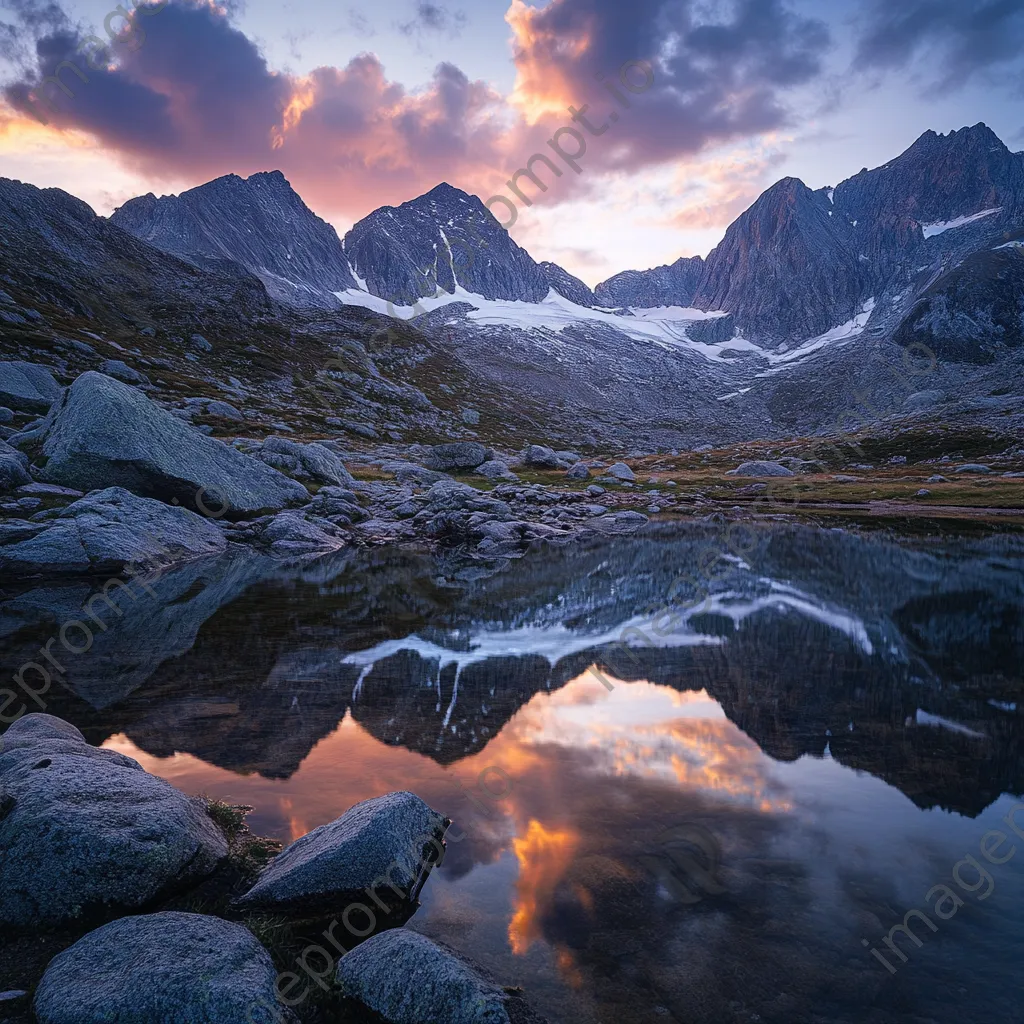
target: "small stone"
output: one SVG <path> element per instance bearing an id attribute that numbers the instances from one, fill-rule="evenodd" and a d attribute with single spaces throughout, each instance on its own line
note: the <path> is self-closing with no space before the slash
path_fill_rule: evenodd
<path id="1" fill-rule="evenodd" d="M 916 492 L 915 497 L 919 498 L 923 498 L 930 497 L 932 493 L 929 489 L 923 488 Z"/>
<path id="2" fill-rule="evenodd" d="M 959 474 L 964 473 L 970 474 L 985 475 L 991 474 L 993 471 L 989 466 L 981 464 L 966 464 L 958 467 L 953 471 Z"/>

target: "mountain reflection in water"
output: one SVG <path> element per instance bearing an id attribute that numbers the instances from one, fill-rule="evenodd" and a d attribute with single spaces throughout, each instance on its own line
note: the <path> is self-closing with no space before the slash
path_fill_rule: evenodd
<path id="1" fill-rule="evenodd" d="M 861 944 L 875 944 L 1005 817 L 1024 788 L 1022 748 L 1024 544 L 1012 537 L 913 542 L 786 526 L 761 529 L 757 549 L 716 585 L 709 601 L 651 647 L 615 648 L 621 629 L 666 606 L 674 578 L 694 568 L 715 529 L 701 526 L 534 554 L 487 576 L 458 561 L 385 550 L 347 554 L 298 568 L 253 559 L 183 567 L 160 580 L 158 600 L 131 608 L 73 667 L 48 708 L 187 791 L 254 805 L 253 830 L 291 841 L 361 799 L 407 788 L 455 820 L 446 861 L 432 876 L 411 926 L 466 951 L 509 984 L 522 984 L 535 1007 L 555 1022 L 973 1022 L 1018 1018 L 1024 858 L 993 869 L 996 885 L 988 901 L 967 895 L 962 909 L 890 976 Z M 0 605 L 4 668 L 14 671 L 86 595 L 74 584 L 8 592 Z M 657 869 L 665 834 L 713 836 L 718 866 L 683 878 L 683 895 Z"/>

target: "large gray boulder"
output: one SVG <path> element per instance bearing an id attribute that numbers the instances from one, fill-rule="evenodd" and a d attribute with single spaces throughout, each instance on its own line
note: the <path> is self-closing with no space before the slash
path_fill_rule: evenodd
<path id="1" fill-rule="evenodd" d="M 426 462 L 428 468 L 437 471 L 448 472 L 473 470 L 487 461 L 488 453 L 484 446 L 475 442 L 457 442 L 433 446 L 430 450 Z"/>
<path id="2" fill-rule="evenodd" d="M 794 471 L 776 462 L 764 461 L 745 462 L 734 470 L 730 471 L 725 475 L 757 478 L 790 477 L 796 475 Z"/>
<path id="3" fill-rule="evenodd" d="M 402 928 L 376 934 L 342 957 L 337 970 L 337 980 L 345 996 L 356 999 L 378 1014 L 389 1024 L 423 1024 L 428 1021 L 449 1024 L 543 1024 L 543 1019 L 528 1008 L 521 998 L 511 995 L 456 952 L 416 932 Z"/>
<path id="4" fill-rule="evenodd" d="M 198 914 L 167 912 L 119 919 L 92 931 L 51 961 L 36 992 L 33 1007 L 39 1024 L 99 1024 L 115 1021 L 119 1024 L 265 1024 L 290 1024 L 298 1018 L 276 999 L 277 971 L 269 954 L 244 925 Z"/>
<path id="5" fill-rule="evenodd" d="M 75 381 L 52 408 L 38 437 L 45 464 L 40 474 L 45 481 L 86 491 L 119 485 L 141 496 L 179 504 L 206 514 L 242 518 L 309 500 L 307 489 L 276 470 L 196 430 L 154 404 L 143 392 L 95 372 L 86 372 Z"/>
<path id="6" fill-rule="evenodd" d="M 355 482 L 339 456 L 325 446 L 316 442 L 305 444 L 275 436 L 266 439 L 254 454 L 265 463 L 292 476 L 302 479 L 311 479 L 316 482 L 327 485 L 351 487 Z"/>
<path id="7" fill-rule="evenodd" d="M 61 386 L 46 367 L 26 362 L 15 361 L 13 362 L 0 362 L 0 403 L 14 410 L 26 412 L 46 412 L 60 396 L 62 390 Z"/>
<path id="8" fill-rule="evenodd" d="M 0 565 L 5 573 L 22 575 L 85 574 L 118 575 L 129 565 L 133 570 L 162 568 L 172 564 L 221 554 L 227 547 L 226 535 L 217 525 L 194 512 L 135 495 L 121 488 L 111 488 L 86 495 L 42 522 L 9 521 L 0 533 Z"/>
<path id="9" fill-rule="evenodd" d="M 0 759 L 0 785 L 14 804 L 0 824 L 0 926 L 19 929 L 63 924 L 82 918 L 109 917 L 139 910 L 160 895 L 198 881 L 212 872 L 227 854 L 227 843 L 200 800 L 189 798 L 121 753 L 90 746 L 74 726 L 46 714 L 27 714 L 15 721 L 4 735 Z M 39 681 L 30 676 L 30 684 L 40 689 Z"/>
<path id="10" fill-rule="evenodd" d="M 235 902 L 239 909 L 268 911 L 273 913 L 326 914 L 359 900 L 366 906 L 372 892 L 380 892 L 388 908 L 395 909 L 402 903 L 415 900 L 429 870 L 441 853 L 443 834 L 451 822 L 410 792 L 398 792 L 357 803 L 339 818 L 316 829 L 291 844 L 269 864 L 251 890 Z"/>
<path id="11" fill-rule="evenodd" d="M 632 469 L 626 464 L 622 462 L 617 462 L 606 470 L 606 475 L 624 482 L 632 483 L 636 481 L 636 476 Z"/>
<path id="12" fill-rule="evenodd" d="M 528 466 L 534 468 L 563 468 L 565 464 L 551 448 L 539 445 L 529 445 L 522 453 L 522 461 Z"/>

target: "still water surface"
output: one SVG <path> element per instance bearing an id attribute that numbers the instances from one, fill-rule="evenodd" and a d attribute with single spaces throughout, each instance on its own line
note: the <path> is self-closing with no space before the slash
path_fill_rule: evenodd
<path id="1" fill-rule="evenodd" d="M 187 567 L 162 579 L 150 607 L 132 607 L 78 664 L 48 710 L 74 721 L 92 741 L 123 751 L 185 791 L 253 805 L 252 830 L 290 842 L 365 798 L 408 788 L 454 820 L 446 862 L 432 874 L 410 926 L 468 953 L 509 985 L 522 985 L 535 1008 L 554 1022 L 768 1022 L 977 1023 L 1021 1020 L 1024 884 L 1024 809 L 1007 823 L 1024 790 L 1024 544 L 1012 536 L 903 540 L 788 527 L 760 528 L 741 556 L 727 554 L 702 593 L 708 546 L 725 551 L 713 528 L 698 527 L 533 554 L 494 573 L 460 561 L 385 550 L 347 555 L 300 568 L 249 562 Z M 0 606 L 5 666 L 30 649 L 82 594 L 50 586 L 7 594 Z M 995 829 L 1020 849 L 1001 866 L 982 857 L 982 842 Z M 895 954 L 884 938 L 914 908 L 930 915 L 909 920 L 920 945 L 897 932 Z M 613 642 L 631 625 L 629 650 Z"/>

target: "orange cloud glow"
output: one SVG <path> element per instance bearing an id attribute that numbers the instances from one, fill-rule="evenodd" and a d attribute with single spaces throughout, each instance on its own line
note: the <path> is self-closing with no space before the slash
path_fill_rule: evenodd
<path id="1" fill-rule="evenodd" d="M 519 863 L 519 875 L 516 885 L 516 908 L 508 928 L 509 939 L 513 952 L 519 955 L 525 954 L 534 942 L 541 938 L 543 934 L 540 918 L 543 908 L 550 906 L 556 887 L 571 863 L 579 841 L 579 835 L 573 830 L 548 829 L 535 819 L 530 819 L 525 836 L 513 839 L 513 849 Z"/>
<path id="2" fill-rule="evenodd" d="M 585 55 L 590 47 L 593 32 L 592 17 L 581 18 L 570 33 L 557 32 L 542 22 L 542 10 L 529 6 L 521 0 L 513 0 L 504 18 L 513 31 L 513 50 L 517 76 L 511 100 L 532 125 L 548 114 L 565 114 L 567 107 L 580 99 L 574 93 L 573 79 L 569 70 Z"/>

